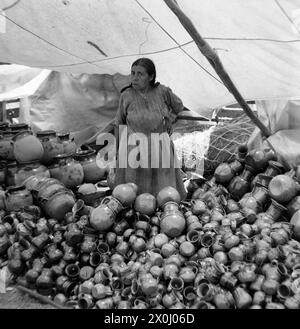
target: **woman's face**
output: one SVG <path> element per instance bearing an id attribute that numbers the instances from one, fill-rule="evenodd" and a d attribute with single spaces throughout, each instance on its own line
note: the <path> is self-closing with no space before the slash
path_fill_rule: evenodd
<path id="1" fill-rule="evenodd" d="M 135 89 L 142 92 L 148 90 L 146 89 L 150 86 L 150 82 L 153 78 L 153 76 L 148 74 L 146 70 L 143 66 L 137 65 L 135 66 L 133 66 L 131 70 L 131 81 L 134 89 Z"/>

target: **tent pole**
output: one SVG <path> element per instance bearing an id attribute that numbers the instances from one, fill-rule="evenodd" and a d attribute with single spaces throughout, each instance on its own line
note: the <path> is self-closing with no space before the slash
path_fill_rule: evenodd
<path id="1" fill-rule="evenodd" d="M 191 21 L 179 7 L 175 0 L 163 0 L 166 4 L 173 12 L 177 17 L 183 26 L 191 36 L 201 52 L 207 59 L 221 79 L 224 84 L 227 88 L 233 95 L 244 111 L 250 118 L 257 127 L 261 130 L 262 134 L 266 137 L 270 137 L 270 132 L 268 128 L 263 124 L 253 112 L 235 86 L 228 74 L 224 68 L 220 59 L 217 54 L 210 46 L 201 36 L 194 25 Z"/>

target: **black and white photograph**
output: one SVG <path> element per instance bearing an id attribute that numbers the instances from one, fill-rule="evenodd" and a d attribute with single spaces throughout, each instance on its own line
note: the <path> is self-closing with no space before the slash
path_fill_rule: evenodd
<path id="1" fill-rule="evenodd" d="M 247 309 L 269 310 L 300 309 L 300 0 L 0 0 L 0 312 L 4 315 L 13 310 L 47 311 L 47 317 L 56 318 L 48 312 L 66 310 L 87 319 L 93 313 L 100 327 L 198 327 L 205 314 L 210 320 L 228 315 L 228 321 Z M 219 317 L 219 309 L 228 310 Z M 248 314 L 249 320 L 259 319 Z"/>

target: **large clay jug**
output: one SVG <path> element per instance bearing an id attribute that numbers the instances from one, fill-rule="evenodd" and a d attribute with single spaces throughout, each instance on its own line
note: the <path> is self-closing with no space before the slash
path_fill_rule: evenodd
<path id="1" fill-rule="evenodd" d="M 28 162 L 33 161 L 39 161 L 43 157 L 44 151 L 43 147 L 41 143 L 37 137 L 33 136 L 33 133 L 30 131 L 22 131 L 13 137 L 14 146 L 13 150 L 16 160 L 20 163 Z"/>
<path id="2" fill-rule="evenodd" d="M 97 165 L 96 158 L 96 151 L 94 150 L 86 150 L 82 151 L 79 151 L 75 153 L 74 158 L 75 159 L 80 162 L 83 168 L 84 174 L 84 181 L 87 183 L 96 183 L 103 179 L 106 173 L 106 172 L 105 168 L 101 168 Z"/>
<path id="3" fill-rule="evenodd" d="M 70 134 L 68 131 L 67 133 L 63 133 L 57 134 L 58 139 L 59 141 L 63 146 L 64 152 L 62 153 L 67 154 L 73 154 L 76 152 L 77 146 L 73 138 L 70 139 Z"/>
<path id="4" fill-rule="evenodd" d="M 53 195 L 48 198 L 40 199 L 40 203 L 42 207 L 42 208 L 49 217 L 57 219 L 58 221 L 62 221 L 64 218 L 65 214 L 71 211 L 76 201 L 74 195 L 71 191 L 64 190 L 53 194 Z"/>
<path id="5" fill-rule="evenodd" d="M 84 179 L 84 172 L 81 164 L 77 161 L 73 159 L 72 154 L 66 155 L 62 154 L 54 157 L 54 164 L 50 168 L 51 177 L 55 178 L 62 182 L 67 188 L 74 188 L 82 183 Z"/>
<path id="6" fill-rule="evenodd" d="M 7 211 L 17 211 L 25 207 L 33 204 L 33 199 L 31 193 L 27 190 L 25 186 L 15 186 L 7 189 L 6 194 L 6 198 L 5 202 Z"/>
<path id="7" fill-rule="evenodd" d="M 44 153 L 41 162 L 46 165 L 48 165 L 52 163 L 55 156 L 64 153 L 64 148 L 62 144 L 59 141 L 54 130 L 47 130 L 43 131 L 38 131 L 36 134 L 38 138 L 41 142 L 43 146 L 44 150 Z"/>
<path id="8" fill-rule="evenodd" d="M 123 208 L 122 204 L 116 199 L 113 197 L 107 197 L 102 200 L 101 205 L 96 208 L 92 210 L 90 218 L 90 225 L 95 229 L 99 231 L 106 231 L 110 229 L 113 225 L 115 221 L 115 219 L 117 215 Z"/>

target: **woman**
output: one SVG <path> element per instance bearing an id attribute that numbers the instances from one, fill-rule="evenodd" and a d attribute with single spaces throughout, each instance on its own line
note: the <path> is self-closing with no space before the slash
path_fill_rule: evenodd
<path id="1" fill-rule="evenodd" d="M 161 189 L 167 186 L 172 186 L 177 189 L 183 200 L 186 194 L 183 184 L 179 166 L 174 150 L 174 145 L 169 137 L 172 132 L 172 124 L 175 120 L 177 115 L 185 109 L 180 99 L 168 87 L 156 82 L 156 71 L 154 63 L 149 58 L 140 58 L 133 63 L 131 69 L 131 84 L 122 90 L 117 114 L 115 120 L 115 134 L 117 141 L 117 163 L 115 181 L 115 185 L 128 182 L 133 182 L 137 184 L 139 194 L 147 192 L 156 196 Z"/>

